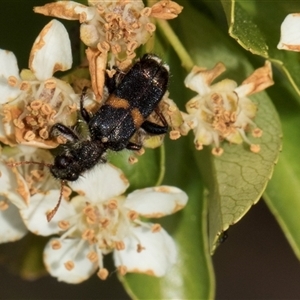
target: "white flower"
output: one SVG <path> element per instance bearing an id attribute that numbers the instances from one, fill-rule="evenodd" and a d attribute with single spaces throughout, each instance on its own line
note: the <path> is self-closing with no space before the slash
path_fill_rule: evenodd
<path id="1" fill-rule="evenodd" d="M 23 195 L 18 193 L 19 185 L 24 184 L 25 187 L 26 185 L 22 179 L 18 182 L 17 181 L 16 176 L 12 169 L 2 162 L 0 162 L 0 243 L 15 241 L 21 239 L 28 231 L 22 220 L 20 216 L 19 210 L 15 204 L 12 203 L 17 203 L 21 204 L 27 201 L 29 197 L 29 193 L 23 193 Z"/>
<path id="2" fill-rule="evenodd" d="M 152 8 L 144 6 L 143 1 L 139 0 L 128 1 L 120 0 L 103 1 L 99 0 L 88 0 L 89 7 L 73 1 L 58 1 L 54 3 L 49 3 L 41 7 L 35 7 L 34 11 L 38 13 L 73 20 L 79 20 L 81 24 L 80 31 L 80 35 L 83 42 L 89 47 L 109 50 L 116 55 L 120 54 L 122 56 L 125 52 L 129 56 L 133 55 L 136 48 L 147 41 L 155 29 L 155 25 L 150 21 L 150 17 L 169 19 L 176 18 L 183 8 L 173 1 L 167 0 L 161 1 L 155 4 Z"/>
<path id="3" fill-rule="evenodd" d="M 218 76 L 225 71 L 225 66 L 221 63 L 217 64 L 213 69 L 209 70 L 195 66 L 191 72 L 185 79 L 185 85 L 199 94 L 186 103 L 187 114 L 183 114 L 184 123 L 181 127 L 181 133 L 185 135 L 189 130 L 193 129 L 195 136 L 194 142 L 198 150 L 202 149 L 204 145 L 214 144 L 213 154 L 218 155 L 222 154 L 222 150 L 219 143 L 224 139 L 232 143 L 239 144 L 244 141 L 251 144 L 247 137 L 245 132 L 249 125 L 257 127 L 252 120 L 256 114 L 256 106 L 247 96 L 260 91 L 273 84 L 271 66 L 270 62 L 267 61 L 264 67 L 258 69 L 239 86 L 235 81 L 228 79 L 223 80 L 215 84 L 211 85 L 212 81 Z M 258 137 L 263 133 L 260 129 L 256 128 L 252 133 Z M 259 146 L 252 144 L 251 151 L 255 152 L 259 152 Z"/>
<path id="4" fill-rule="evenodd" d="M 34 43 L 29 58 L 29 66 L 30 70 L 24 70 L 19 74 L 16 58 L 13 53 L 5 50 L 0 50 L 0 99 L 1 109 L 0 132 L 0 141 L 8 145 L 15 145 L 19 143 L 47 148 L 52 148 L 58 145 L 49 139 L 49 129 L 54 123 L 61 122 L 70 124 L 74 121 L 70 114 L 76 111 L 77 107 L 74 100 L 78 99 L 73 90 L 66 82 L 52 77 L 54 72 L 68 70 L 72 64 L 72 58 L 69 38 L 66 30 L 60 22 L 53 20 L 44 27 Z"/>
<path id="5" fill-rule="evenodd" d="M 300 13 L 291 13 L 293 14 L 288 14 L 281 25 L 281 34 L 279 43 L 277 46 L 278 49 L 285 50 L 296 51 L 300 51 Z"/>
<path id="6" fill-rule="evenodd" d="M 36 206 L 36 210 L 42 199 L 46 197 L 51 199 L 52 194 L 52 210 L 60 194 L 60 185 L 50 174 L 48 170 L 44 168 L 46 164 L 51 158 L 51 154 L 46 150 L 36 148 L 28 146 L 19 146 L 14 148 L 4 147 L 1 152 L 0 173 L 0 236 L 1 234 L 0 242 L 4 242 L 13 241 L 22 238 L 27 232 L 30 225 L 25 217 L 21 218 L 20 211 L 24 214 L 31 207 Z M 39 216 L 46 221 L 46 215 Z M 12 167 L 8 164 L 15 164 L 19 166 Z M 39 168 L 36 167 L 36 163 L 31 162 L 38 162 Z"/>
<path id="7" fill-rule="evenodd" d="M 95 168 L 78 181 L 70 183 L 71 188 L 78 193 L 69 203 L 65 202 L 65 210 L 60 208 L 57 214 L 50 223 L 40 219 L 38 215 L 44 215 L 50 200 L 44 199 L 44 203 L 39 205 L 44 208 L 37 212 L 35 217 L 32 213 L 37 207 L 29 208 L 26 214 L 30 219 L 31 231 L 44 235 L 53 233 L 53 226 L 59 227 L 60 238 L 54 238 L 49 241 L 44 252 L 44 258 L 45 264 L 50 274 L 59 280 L 71 283 L 77 283 L 87 279 L 99 268 L 98 275 L 101 279 L 106 279 L 108 272 L 103 263 L 103 255 L 113 252 L 114 262 L 120 273 L 133 272 L 145 273 L 156 276 L 163 276 L 176 261 L 176 247 L 174 241 L 159 224 L 145 223 L 140 220 L 138 216 L 156 218 L 171 214 L 183 208 L 187 201 L 187 195 L 178 188 L 166 186 L 157 187 L 134 191 L 127 196 L 123 195 L 129 184 L 123 173 L 118 169 L 108 164 L 103 164 Z"/>
<path id="8" fill-rule="evenodd" d="M 108 55 L 110 51 L 110 67 L 116 66 L 121 70 L 128 68 L 136 54 L 135 51 L 139 46 L 146 43 L 156 29 L 156 27 L 150 18 L 171 19 L 177 17 L 183 8 L 171 0 L 163 0 L 155 4 L 151 7 L 145 7 L 142 0 L 134 0 L 130 1 L 118 0 L 88 0 L 89 7 L 73 1 L 60 1 L 33 8 L 36 13 L 72 20 L 77 20 L 81 23 L 80 30 L 80 38 L 88 47 L 86 50 L 87 59 L 89 63 L 89 69 L 91 77 L 92 88 L 99 103 L 103 97 L 103 91 Z"/>

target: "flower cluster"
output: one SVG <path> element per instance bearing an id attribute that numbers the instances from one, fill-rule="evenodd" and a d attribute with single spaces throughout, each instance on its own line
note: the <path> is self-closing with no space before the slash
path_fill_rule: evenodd
<path id="1" fill-rule="evenodd" d="M 0 141 L 9 145 L 23 144 L 36 146 L 44 148 L 52 148 L 58 145 L 49 139 L 49 129 L 55 123 L 63 121 L 67 118 L 67 124 L 70 125 L 76 121 L 75 114 L 77 107 L 78 97 L 74 92 L 70 85 L 63 81 L 53 77 L 53 72 L 67 70 L 72 66 L 72 61 L 70 41 L 66 30 L 60 22 L 53 20 L 43 29 L 37 38 L 32 48 L 29 59 L 29 70 L 24 70 L 19 74 L 16 58 L 13 53 L 5 50 L 0 50 L 0 74 L 2 81 L 0 88 L 1 95 L 0 102 L 2 104 L 1 111 Z"/>
<path id="2" fill-rule="evenodd" d="M 247 96 L 260 91 L 273 84 L 271 64 L 267 61 L 264 67 L 258 69 L 239 86 L 235 81 L 228 79 L 223 80 L 215 84 L 211 85 L 213 80 L 225 71 L 225 67 L 222 63 L 218 63 L 213 69 L 209 70 L 195 66 L 191 72 L 185 79 L 185 85 L 199 94 L 186 103 L 187 113 L 183 113 L 184 122 L 181 127 L 181 132 L 184 136 L 192 129 L 195 135 L 194 142 L 197 150 L 203 149 L 203 145 L 214 145 L 213 152 L 214 155 L 220 155 L 224 152 L 220 145 L 221 141 L 226 140 L 237 145 L 244 141 L 250 145 L 251 152 L 259 152 L 259 145 L 251 144 L 246 135 L 249 126 L 253 126 L 253 135 L 257 137 L 261 136 L 262 132 L 255 124 L 252 120 L 256 116 L 257 107 Z"/>
<path id="3" fill-rule="evenodd" d="M 35 234 L 45 236 L 56 234 L 58 237 L 50 239 L 44 251 L 44 262 L 50 274 L 65 282 L 77 283 L 87 279 L 96 271 L 100 279 L 106 279 L 109 272 L 104 266 L 103 256 L 109 253 L 113 253 L 115 264 L 120 274 L 136 272 L 162 277 L 177 260 L 176 246 L 173 240 L 159 224 L 143 222 L 140 218 L 156 218 L 171 214 L 183 208 L 187 202 L 187 195 L 177 187 L 161 186 L 137 190 L 127 195 L 123 194 L 130 185 L 122 171 L 109 164 L 99 165 L 76 182 L 62 184 L 50 175 L 48 168 L 51 164 L 53 157 L 49 150 L 65 141 L 59 139 L 53 140 L 50 133 L 51 127 L 56 123 L 62 123 L 67 126 L 74 125 L 77 121 L 77 115 L 79 98 L 69 83 L 54 77 L 54 72 L 68 70 L 73 65 L 69 38 L 64 26 L 58 21 L 52 20 L 41 32 L 34 43 L 29 58 L 29 69 L 19 72 L 16 58 L 12 52 L 0 49 L 0 84 L 1 94 L 0 139 L 2 143 L 0 169 L 0 201 L 1 243 L 21 239 L 29 230 Z M 164 100 L 164 112 L 170 121 L 175 110 L 179 110 L 167 96 Z M 60 207 L 49 223 L 46 217 L 60 198 L 62 198 Z"/>
<path id="4" fill-rule="evenodd" d="M 72 20 L 79 20 L 80 24 L 80 37 L 84 44 L 88 46 L 86 51 L 88 60 L 93 90 L 98 100 L 102 98 L 103 94 L 104 78 L 104 72 L 106 68 L 109 53 L 111 54 L 110 63 L 110 67 L 117 66 L 122 70 L 128 68 L 136 54 L 135 51 L 139 46 L 145 44 L 157 28 L 150 18 L 167 19 L 173 19 L 181 12 L 182 8 L 177 3 L 170 0 L 162 0 L 156 3 L 151 7 L 145 7 L 142 0 L 116 0 L 110 1 L 88 0 L 89 7 L 73 1 L 59 1 L 47 4 L 41 7 L 35 7 L 34 11 L 45 15 Z"/>

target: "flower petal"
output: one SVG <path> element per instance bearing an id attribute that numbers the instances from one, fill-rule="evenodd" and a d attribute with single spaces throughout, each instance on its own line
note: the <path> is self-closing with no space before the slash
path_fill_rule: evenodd
<path id="1" fill-rule="evenodd" d="M 53 241 L 57 241 L 59 239 L 51 239 L 47 244 L 44 250 L 44 262 L 47 269 L 50 274 L 58 279 L 58 281 L 62 281 L 74 284 L 79 283 L 89 278 L 96 270 L 98 266 L 87 259 L 87 255 L 89 254 L 89 247 L 82 247 L 77 253 L 77 248 L 80 242 L 80 239 L 67 239 L 60 241 L 61 248 L 53 250 L 52 245 Z M 65 264 L 71 261 L 74 263 L 74 267 L 69 270 L 65 266 Z"/>
<path id="2" fill-rule="evenodd" d="M 17 77 L 15 78 L 20 79 L 19 74 L 19 70 L 16 57 L 15 56 L 13 52 L 1 49 L 0 50 L 0 78 L 4 77 L 7 81 L 11 76 Z"/>
<path id="3" fill-rule="evenodd" d="M 116 168 L 109 164 L 100 164 L 87 173 L 81 178 L 74 182 L 70 182 L 69 185 L 72 189 L 82 195 L 84 195 L 88 198 L 91 203 L 95 203 L 100 202 L 119 195 L 123 194 L 129 185 L 128 181 L 120 169 Z"/>
<path id="4" fill-rule="evenodd" d="M 31 70 L 39 80 L 45 80 L 51 78 L 53 74 L 57 71 L 64 71 L 70 69 L 72 65 L 72 58 L 71 47 L 69 37 L 67 32 L 63 24 L 56 20 L 51 20 L 43 29 L 35 41 L 33 46 L 31 50 L 29 61 L 29 67 Z"/>
<path id="5" fill-rule="evenodd" d="M 1 195 L 8 199 L 16 206 L 20 209 L 21 208 L 25 208 L 30 198 L 29 190 L 27 184 L 25 180 L 17 171 L 13 170 L 13 168 L 9 167 L 4 163 L 0 162 L 0 195 Z"/>
<path id="6" fill-rule="evenodd" d="M 135 191 L 129 194 L 125 201 L 124 206 L 130 209 L 136 211 L 140 215 L 150 218 L 156 218 L 175 213 L 186 205 L 188 198 L 187 194 L 178 188 L 169 186 L 158 186 L 160 187 L 147 188 Z"/>
<path id="7" fill-rule="evenodd" d="M 113 254 L 116 267 L 125 266 L 128 272 L 143 273 L 159 277 L 164 276 L 172 265 L 176 263 L 177 259 L 177 252 L 175 244 L 173 240 L 165 230 L 161 228 L 159 232 L 153 232 L 148 228 L 140 226 L 131 229 L 135 237 L 131 236 L 127 237 L 122 241 L 125 243 L 125 250 L 115 250 Z M 138 238 L 143 248 L 142 252 L 137 252 L 137 238 Z"/>
<path id="8" fill-rule="evenodd" d="M 48 3 L 43 6 L 40 6 L 34 7 L 34 12 L 37 13 L 43 14 L 47 16 L 52 16 L 69 20 L 78 20 L 80 19 L 80 15 L 76 10 L 79 8 L 87 8 L 86 6 L 82 5 L 79 3 L 72 1 L 56 1 L 58 2 Z"/>
<path id="9" fill-rule="evenodd" d="M 226 69 L 224 65 L 225 64 L 219 63 L 215 65 L 213 69 L 211 69 L 207 70 L 207 69 L 196 66 L 194 66 L 191 72 L 186 77 L 184 82 L 186 86 L 196 92 L 201 96 L 206 94 L 209 93 L 210 89 L 210 85 L 215 78 L 217 77 L 226 70 Z"/>
<path id="10" fill-rule="evenodd" d="M 63 198 L 59 207 L 56 213 L 50 222 L 47 221 L 46 214 L 54 209 L 60 196 L 60 190 L 51 190 L 46 194 L 38 193 L 31 197 L 29 206 L 26 208 L 20 211 L 24 222 L 29 230 L 34 233 L 38 235 L 47 236 L 52 234 L 57 233 L 61 230 L 58 225 L 58 221 L 64 220 L 76 214 L 74 207 L 68 202 Z"/>
<path id="11" fill-rule="evenodd" d="M 277 46 L 278 50 L 279 49 L 294 51 L 300 51 L 300 13 L 294 13 L 286 16 L 286 17 L 281 25 L 281 35 L 279 43 Z"/>
<path id="12" fill-rule="evenodd" d="M 272 78 L 272 69 L 270 61 L 266 61 L 264 66 L 255 70 L 248 78 L 243 81 L 242 85 L 238 87 L 234 90 L 238 95 L 240 97 L 242 97 L 257 93 L 265 89 L 274 84 L 274 82 Z"/>
<path id="13" fill-rule="evenodd" d="M 28 231 L 22 220 L 18 209 L 15 205 L 11 204 L 9 204 L 8 208 L 5 210 L 0 210 L 0 243 L 16 241 L 22 238 Z M 5 200 L 1 195 L 0 200 L 1 201 Z"/>
<path id="14" fill-rule="evenodd" d="M 20 78 L 19 75 L 19 71 L 15 55 L 11 52 L 6 50 L 0 49 L 0 91 L 1 97 L 0 104 L 3 104 L 12 100 L 16 98 L 20 93 L 20 91 L 15 85 Z"/>

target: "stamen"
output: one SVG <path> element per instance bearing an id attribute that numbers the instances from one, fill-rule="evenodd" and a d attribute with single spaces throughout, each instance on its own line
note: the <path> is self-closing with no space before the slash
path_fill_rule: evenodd
<path id="1" fill-rule="evenodd" d="M 94 239 L 95 235 L 95 231 L 92 229 L 86 229 L 82 234 L 82 239 L 89 241 Z"/>
<path id="2" fill-rule="evenodd" d="M 122 241 L 119 241 L 115 242 L 115 249 L 119 251 L 126 249 L 125 248 L 125 243 Z"/>
<path id="3" fill-rule="evenodd" d="M 261 149 L 260 146 L 260 145 L 255 144 L 251 144 L 250 148 L 251 152 L 255 153 L 259 153 Z"/>
<path id="4" fill-rule="evenodd" d="M 109 200 L 108 205 L 107 205 L 109 209 L 113 210 L 118 208 L 118 201 L 114 199 L 110 199 L 112 200 Z"/>
<path id="5" fill-rule="evenodd" d="M 74 262 L 72 261 L 66 261 L 68 262 L 64 263 L 65 268 L 69 271 L 71 271 L 75 266 Z"/>
<path id="6" fill-rule="evenodd" d="M 178 140 L 176 139 L 180 138 L 181 135 L 179 131 L 177 130 L 171 130 L 169 134 L 171 140 Z"/>
<path id="7" fill-rule="evenodd" d="M 127 271 L 127 267 L 124 265 L 122 265 L 118 267 L 118 271 L 121 276 L 122 276 L 126 275 Z"/>
<path id="8" fill-rule="evenodd" d="M 98 256 L 96 252 L 94 251 L 92 251 L 88 253 L 87 257 L 92 263 L 96 263 L 98 260 Z"/>
<path id="9" fill-rule="evenodd" d="M 102 268 L 97 272 L 97 276 L 102 280 L 106 280 L 109 274 L 108 270 L 106 268 Z"/>
<path id="10" fill-rule="evenodd" d="M 81 238 L 77 246 L 76 247 L 74 254 L 73 253 L 72 257 L 74 260 L 75 258 L 80 251 L 86 241 L 82 239 Z"/>
<path id="11" fill-rule="evenodd" d="M 133 156 L 129 156 L 128 161 L 130 164 L 134 164 L 138 162 L 138 159 L 137 158 Z"/>
<path id="12" fill-rule="evenodd" d="M 139 253 L 143 252 L 141 251 L 147 249 L 140 244 L 137 244 L 137 252 Z"/>
<path id="13" fill-rule="evenodd" d="M 66 220 L 61 220 L 63 221 L 59 221 L 58 225 L 60 229 L 65 230 L 66 230 L 70 228 L 70 222 Z"/>
<path id="14" fill-rule="evenodd" d="M 132 221 L 136 220 L 138 217 L 139 216 L 137 212 L 132 210 L 128 212 L 127 217 Z"/>
<path id="15" fill-rule="evenodd" d="M 162 228 L 160 224 L 156 223 L 158 224 L 153 224 L 151 230 L 153 233 L 157 233 L 157 232 L 161 231 Z"/>
<path id="16" fill-rule="evenodd" d="M 216 156 L 221 156 L 223 154 L 224 150 L 223 148 L 218 147 L 214 147 L 212 150 L 212 154 Z"/>
<path id="17" fill-rule="evenodd" d="M 252 136 L 255 137 L 257 137 L 258 138 L 262 136 L 263 132 L 260 128 L 255 128 L 252 132 Z"/>
<path id="18" fill-rule="evenodd" d="M 73 232 L 75 232 L 77 229 L 77 224 L 74 225 L 67 230 L 67 231 L 63 233 L 59 239 L 61 241 L 65 239 L 67 237 L 71 236 Z"/>
<path id="19" fill-rule="evenodd" d="M 1 201 L 0 202 L 0 211 L 4 211 L 8 209 L 9 207 L 8 202 L 3 200 Z"/>
<path id="20" fill-rule="evenodd" d="M 61 248 L 62 245 L 61 244 L 60 240 L 55 240 L 51 242 L 51 246 L 53 250 L 57 250 Z"/>

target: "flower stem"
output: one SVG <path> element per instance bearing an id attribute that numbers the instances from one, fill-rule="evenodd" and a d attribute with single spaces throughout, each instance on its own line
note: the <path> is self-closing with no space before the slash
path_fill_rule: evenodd
<path id="1" fill-rule="evenodd" d="M 194 65 L 195 65 L 192 59 L 179 39 L 167 21 L 163 20 L 158 20 L 157 23 L 163 33 L 172 46 L 179 57 L 181 61 L 183 66 L 187 72 L 190 72 Z"/>
<path id="2" fill-rule="evenodd" d="M 159 164 L 160 171 L 158 179 L 155 185 L 155 186 L 159 186 L 162 182 L 165 174 L 165 147 L 163 143 L 160 147 L 160 166 Z"/>

